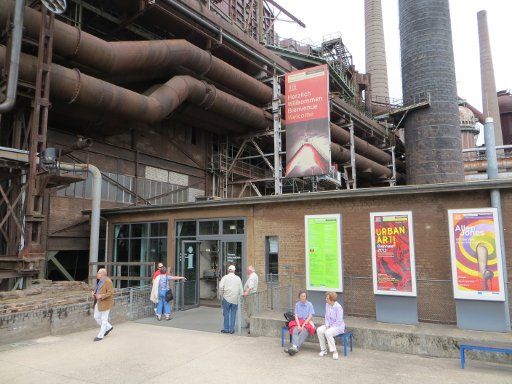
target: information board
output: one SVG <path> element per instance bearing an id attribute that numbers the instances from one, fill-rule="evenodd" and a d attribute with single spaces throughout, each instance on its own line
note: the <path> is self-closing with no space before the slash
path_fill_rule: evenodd
<path id="1" fill-rule="evenodd" d="M 343 292 L 342 269 L 341 240 L 341 214 L 328 214 L 326 215 L 309 215 L 305 216 L 305 246 L 306 268 L 306 281 L 308 290 Z"/>

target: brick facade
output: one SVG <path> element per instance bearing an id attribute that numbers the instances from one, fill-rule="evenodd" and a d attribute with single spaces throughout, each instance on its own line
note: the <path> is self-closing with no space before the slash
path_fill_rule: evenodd
<path id="1" fill-rule="evenodd" d="M 137 221 L 170 220 L 169 265 L 174 265 L 174 220 L 185 219 L 245 216 L 247 220 L 247 265 L 254 264 L 263 281 L 265 268 L 265 236 L 279 236 L 279 272 L 286 275 L 292 271 L 295 281 L 304 284 L 305 263 L 304 250 L 304 215 L 338 213 L 342 214 L 342 240 L 344 287 L 344 303 L 348 314 L 367 316 L 375 316 L 375 300 L 373 292 L 372 279 L 370 226 L 369 212 L 411 210 L 413 215 L 419 318 L 424 321 L 455 323 L 455 308 L 451 280 L 451 267 L 447 209 L 490 207 L 489 190 L 476 191 L 442 192 L 436 193 L 386 194 L 363 197 L 351 197 L 350 193 L 338 193 L 339 198 L 316 199 L 284 202 L 268 202 L 260 203 L 255 199 L 222 207 L 212 203 L 211 208 L 178 207 L 165 207 L 146 213 L 124 213 L 109 217 L 112 223 Z M 506 240 L 508 274 L 512 272 L 511 242 L 512 222 L 512 190 L 502 190 L 503 215 Z"/>

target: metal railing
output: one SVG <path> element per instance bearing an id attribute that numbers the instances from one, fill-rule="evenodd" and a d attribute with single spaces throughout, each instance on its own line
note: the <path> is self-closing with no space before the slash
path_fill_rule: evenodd
<path id="1" fill-rule="evenodd" d="M 417 279 L 417 287 L 418 313 L 419 321 L 433 323 L 456 324 L 455 301 L 453 297 L 452 280 L 428 279 Z M 256 294 L 257 298 L 254 304 L 256 312 L 272 311 L 283 312 L 292 309 L 299 291 L 306 288 L 306 280 L 304 274 L 296 274 L 288 273 L 266 275 L 266 287 Z M 344 311 L 347 316 L 375 318 L 376 314 L 375 296 L 373 290 L 373 280 L 371 276 L 345 276 L 343 278 L 343 292 L 342 296 Z M 509 296 L 512 296 L 512 286 L 508 283 Z M 512 313 L 512 301 L 508 302 Z"/>
<path id="2" fill-rule="evenodd" d="M 268 285 L 262 290 L 242 298 L 242 306 L 246 307 L 249 313 L 255 314 L 267 311 L 281 311 L 285 312 L 291 310 L 293 307 L 293 288 L 289 285 L 266 284 Z"/>
<path id="3" fill-rule="evenodd" d="M 154 304 L 150 301 L 151 285 L 145 285 L 145 286 L 125 288 L 116 291 L 114 298 L 114 304 L 116 308 L 113 312 L 114 319 L 116 315 L 116 312 L 120 312 L 119 308 L 124 308 L 125 310 L 121 312 L 124 313 L 128 320 L 134 320 L 151 316 L 153 313 Z"/>
<path id="4" fill-rule="evenodd" d="M 96 278 L 93 274 L 93 270 L 97 270 L 100 268 L 105 268 L 109 277 L 112 281 L 115 288 L 121 288 L 122 282 L 127 282 L 128 287 L 135 283 L 140 286 L 151 284 L 152 280 L 152 276 L 155 270 L 155 262 L 89 262 L 89 277 L 88 281 L 90 286 L 93 286 Z"/>

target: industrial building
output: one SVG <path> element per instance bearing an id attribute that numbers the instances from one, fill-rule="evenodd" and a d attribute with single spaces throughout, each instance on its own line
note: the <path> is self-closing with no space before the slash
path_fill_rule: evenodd
<path id="1" fill-rule="evenodd" d="M 446 323 L 457 322 L 451 284 L 447 209 L 489 207 L 489 190 L 502 190 L 504 228 L 510 223 L 512 179 L 508 179 L 510 134 L 510 94 L 502 91 L 497 98 L 485 14 L 478 15 L 484 88 L 488 87 L 489 111 L 480 112 L 457 96 L 448 0 L 400 0 L 400 18 L 403 101 L 389 99 L 381 4 L 380 0 L 365 0 L 366 74 L 356 67 L 341 35 L 334 35 L 317 45 L 307 45 L 277 35 L 274 24 L 280 16 L 303 26 L 302 21 L 272 0 L 69 0 L 64 10 L 62 1 L 0 0 L 0 24 L 3 28 L 0 56 L 5 101 L 0 107 L 1 208 L 0 213 L 0 287 L 5 290 L 26 287 L 32 278 L 87 280 L 98 266 L 106 264 L 118 288 L 142 283 L 149 278 L 156 262 L 163 261 L 188 279 L 181 304 L 183 310 L 215 299 L 217 279 L 232 262 L 243 277 L 246 265 L 255 264 L 263 282 L 294 274 L 297 287 L 304 285 L 304 215 L 338 213 L 342 215 L 344 287 L 343 299 L 348 314 L 373 317 L 376 311 L 372 286 L 369 214 L 375 211 L 414 211 L 419 320 Z M 329 131 L 331 160 L 327 173 L 308 177 L 286 177 L 285 73 L 326 64 L 329 88 Z M 485 149 L 476 148 L 477 123 L 489 115 L 495 117 L 496 145 L 504 145 L 499 160 L 500 180 L 487 180 Z M 498 104 L 503 117 L 500 129 Z"/>

